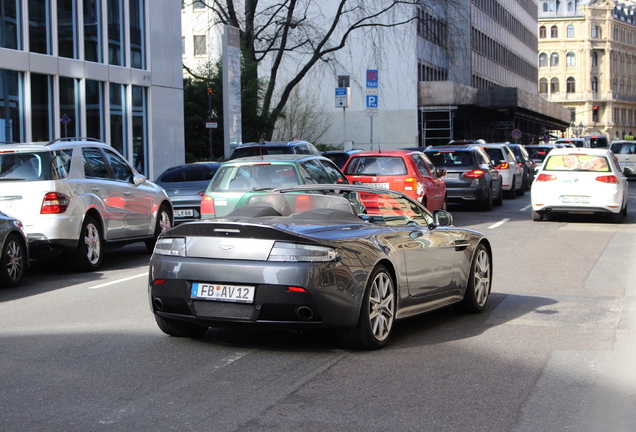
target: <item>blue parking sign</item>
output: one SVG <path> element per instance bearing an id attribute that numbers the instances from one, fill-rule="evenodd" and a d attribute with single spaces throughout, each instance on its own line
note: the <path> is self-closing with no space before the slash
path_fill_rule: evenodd
<path id="1" fill-rule="evenodd" d="M 366 95 L 366 107 L 369 108 L 378 108 L 378 95 Z"/>

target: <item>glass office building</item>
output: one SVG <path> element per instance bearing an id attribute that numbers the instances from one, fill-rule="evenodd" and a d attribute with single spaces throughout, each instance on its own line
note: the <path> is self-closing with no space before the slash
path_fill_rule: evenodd
<path id="1" fill-rule="evenodd" d="M 184 162 L 183 111 L 183 93 L 181 63 L 181 16 L 179 3 L 167 0 L 132 0 L 0 0 L 0 141 L 25 142 L 76 136 L 96 138 L 110 144 L 127 158 L 142 173 L 151 178 L 168 167 Z"/>

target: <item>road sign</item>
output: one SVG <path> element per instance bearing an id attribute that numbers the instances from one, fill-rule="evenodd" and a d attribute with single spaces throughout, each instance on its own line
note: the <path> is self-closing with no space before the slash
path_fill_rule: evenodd
<path id="1" fill-rule="evenodd" d="M 335 106 L 338 108 L 348 108 L 350 103 L 350 87 L 340 87 L 335 89 Z"/>
<path id="2" fill-rule="evenodd" d="M 71 118 L 66 114 L 65 114 L 61 117 L 60 121 L 65 125 L 67 125 L 71 122 Z"/>
<path id="3" fill-rule="evenodd" d="M 367 70 L 366 75 L 366 87 L 369 88 L 377 88 L 378 86 L 378 70 Z"/>
<path id="4" fill-rule="evenodd" d="M 521 138 L 522 134 L 522 132 L 518 129 L 513 129 L 511 133 L 512 138 L 517 139 Z"/>
<path id="5" fill-rule="evenodd" d="M 366 111 L 366 117 L 377 117 L 378 115 L 378 110 L 373 108 L 367 108 Z"/>
<path id="6" fill-rule="evenodd" d="M 377 95 L 366 95 L 366 107 L 369 108 L 378 108 L 378 100 L 379 96 Z"/>
<path id="7" fill-rule="evenodd" d="M 218 122 L 206 122 L 206 128 L 218 128 Z"/>

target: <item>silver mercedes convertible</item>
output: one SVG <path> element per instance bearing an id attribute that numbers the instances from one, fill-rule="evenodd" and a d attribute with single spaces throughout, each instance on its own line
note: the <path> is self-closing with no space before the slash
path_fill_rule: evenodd
<path id="1" fill-rule="evenodd" d="M 379 349 L 389 341 L 395 321 L 452 304 L 467 313 L 479 313 L 484 309 L 490 292 L 492 280 L 492 254 L 490 241 L 480 232 L 453 227 L 452 215 L 443 209 L 431 212 L 401 192 L 360 186 L 359 185 L 306 185 L 274 190 L 251 198 L 246 204 L 224 217 L 185 223 L 163 233 L 157 241 L 150 263 L 149 282 L 149 301 L 159 328 L 169 336 L 200 337 L 211 327 L 234 326 L 282 326 L 296 328 L 326 327 L 336 329 L 345 347 L 356 349 Z"/>

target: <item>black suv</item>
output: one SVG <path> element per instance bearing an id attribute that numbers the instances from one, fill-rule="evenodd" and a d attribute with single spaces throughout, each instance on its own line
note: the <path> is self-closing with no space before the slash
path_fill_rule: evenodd
<path id="1" fill-rule="evenodd" d="M 503 200 L 502 177 L 492 164 L 488 155 L 479 145 L 471 144 L 464 145 L 448 145 L 429 147 L 423 152 L 438 169 L 442 168 L 448 170 L 444 180 L 447 190 L 447 202 L 478 203 L 484 210 L 492 210 L 493 204 L 501 205 Z"/>
<path id="2" fill-rule="evenodd" d="M 312 144 L 309 142 L 301 140 L 296 140 L 294 141 L 285 141 L 254 143 L 245 143 L 238 146 L 233 152 L 229 159 L 230 160 L 244 157 L 268 155 L 283 154 L 301 154 L 322 156 L 321 152 Z"/>

